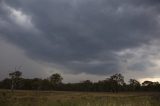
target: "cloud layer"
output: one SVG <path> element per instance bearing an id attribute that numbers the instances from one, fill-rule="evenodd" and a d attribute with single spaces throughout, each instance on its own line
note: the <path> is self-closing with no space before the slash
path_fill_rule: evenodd
<path id="1" fill-rule="evenodd" d="M 154 42 L 159 41 L 160 37 L 159 33 L 160 23 L 160 19 L 159 10 L 160 4 L 159 0 L 44 0 L 2 0 L 0 3 L 0 37 L 4 38 L 9 42 L 19 47 L 24 50 L 26 55 L 36 61 L 41 61 L 45 62 L 49 64 L 53 64 L 61 69 L 65 73 L 83 73 L 100 75 L 107 74 L 111 74 L 119 72 L 126 73 L 127 70 L 133 72 L 137 71 L 141 71 L 141 75 L 154 68 L 158 66 L 151 57 L 153 55 L 158 57 L 158 51 L 157 49 L 159 44 Z M 148 50 L 153 50 L 151 54 Z"/>

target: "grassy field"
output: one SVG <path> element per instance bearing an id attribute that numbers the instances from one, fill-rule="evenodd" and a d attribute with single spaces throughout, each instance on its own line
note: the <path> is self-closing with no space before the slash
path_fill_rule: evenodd
<path id="1" fill-rule="evenodd" d="M 5 90 L 0 90 L 0 106 L 160 106 L 160 93 L 149 93 L 145 92 L 133 93 L 120 93 L 116 94 L 110 93 L 98 93 L 80 92 L 60 92 L 56 91 L 50 92 L 30 91 L 16 91 L 13 93 L 9 91 Z"/>

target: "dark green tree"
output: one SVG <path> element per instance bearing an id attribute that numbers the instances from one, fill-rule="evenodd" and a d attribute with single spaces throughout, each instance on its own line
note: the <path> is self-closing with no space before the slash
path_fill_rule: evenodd
<path id="1" fill-rule="evenodd" d="M 141 85 L 140 82 L 134 79 L 130 79 L 129 82 L 129 86 L 132 91 L 134 91 L 137 90 L 135 91 L 139 90 Z"/>
<path id="2" fill-rule="evenodd" d="M 122 89 L 122 88 L 124 84 L 124 77 L 120 74 L 115 74 L 113 75 L 109 78 L 107 79 L 109 80 L 112 91 L 113 92 L 117 92 Z"/>
<path id="3" fill-rule="evenodd" d="M 54 88 L 55 88 L 61 84 L 63 79 L 61 75 L 57 73 L 53 74 L 52 74 L 49 79 L 53 87 Z"/>
<path id="4" fill-rule="evenodd" d="M 22 74 L 22 72 L 18 71 L 14 71 L 16 72 L 9 73 L 9 77 L 11 78 L 11 89 L 13 93 L 13 90 L 17 88 L 21 78 Z"/>

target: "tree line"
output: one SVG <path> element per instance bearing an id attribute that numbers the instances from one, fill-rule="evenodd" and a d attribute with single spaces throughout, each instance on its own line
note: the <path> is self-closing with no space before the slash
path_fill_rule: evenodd
<path id="1" fill-rule="evenodd" d="M 125 83 L 124 78 L 125 77 L 121 74 L 115 74 L 103 80 L 101 80 L 97 82 L 93 82 L 89 80 L 87 80 L 77 83 L 63 83 L 62 81 L 63 79 L 61 75 L 57 73 L 52 74 L 49 78 L 44 79 L 38 78 L 27 79 L 22 77 L 22 72 L 18 71 L 13 71 L 15 72 L 9 73 L 9 78 L 5 78 L 4 80 L 0 81 L 0 89 L 11 89 L 11 91 L 18 90 L 47 90 L 66 91 L 83 91 L 102 92 L 111 92 L 118 93 L 116 92 L 134 91 L 160 91 L 160 84 L 159 82 L 145 81 L 141 84 L 140 82 L 135 79 L 130 79 L 128 83 Z"/>

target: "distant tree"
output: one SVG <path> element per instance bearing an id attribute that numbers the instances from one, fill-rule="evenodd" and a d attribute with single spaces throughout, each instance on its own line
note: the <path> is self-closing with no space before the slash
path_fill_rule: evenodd
<path id="1" fill-rule="evenodd" d="M 56 73 L 51 75 L 49 78 L 45 79 L 37 78 L 27 79 L 20 77 L 22 76 L 22 72 L 15 68 L 15 71 L 11 73 L 9 73 L 9 77 L 11 78 L 5 78 L 4 80 L 0 81 L 0 89 L 10 89 L 13 91 L 14 89 L 29 90 L 51 90 L 66 91 L 86 91 L 105 92 L 110 92 L 129 91 L 151 91 L 160 91 L 160 84 L 159 82 L 145 81 L 142 84 L 142 85 L 135 79 L 131 79 L 129 80 L 129 84 L 124 83 L 124 79 L 123 75 L 119 74 L 115 74 L 104 80 L 101 80 L 97 82 L 93 82 L 89 80 L 87 80 L 77 83 L 62 83 L 63 78 L 62 77 L 60 74 Z"/>
<path id="2" fill-rule="evenodd" d="M 113 75 L 109 78 L 107 79 L 110 81 L 110 85 L 112 90 L 112 92 L 117 92 L 121 89 L 124 84 L 124 77 L 120 74 L 115 74 Z"/>
<path id="3" fill-rule="evenodd" d="M 44 90 L 51 90 L 52 89 L 52 85 L 49 81 L 48 79 L 43 79 L 41 85 L 41 89 Z"/>
<path id="4" fill-rule="evenodd" d="M 152 91 L 160 91 L 160 86 L 159 82 L 145 81 L 142 83 L 143 90 Z"/>
<path id="5" fill-rule="evenodd" d="M 151 81 L 144 81 L 142 84 L 142 86 L 150 86 L 154 83 Z"/>
<path id="6" fill-rule="evenodd" d="M 5 89 L 10 89 L 11 87 L 11 79 L 7 78 L 5 78 L 5 79 L 1 81 L 1 85 L 0 88 Z"/>
<path id="7" fill-rule="evenodd" d="M 53 74 L 52 74 L 49 79 L 53 87 L 57 87 L 60 83 L 61 84 L 63 79 L 61 75 L 57 73 Z"/>
<path id="8" fill-rule="evenodd" d="M 124 76 L 123 76 L 120 74 L 115 74 L 111 76 L 110 79 L 111 81 L 115 81 L 117 84 L 122 85 L 124 84 Z"/>
<path id="9" fill-rule="evenodd" d="M 152 90 L 153 92 L 153 90 L 156 91 L 160 91 L 160 83 L 158 82 L 153 82 L 152 87 L 153 85 Z"/>
<path id="10" fill-rule="evenodd" d="M 16 72 L 9 73 L 9 75 L 11 79 L 11 90 L 13 91 L 17 86 L 19 82 L 22 75 L 22 72 L 18 71 L 14 71 Z"/>
<path id="11" fill-rule="evenodd" d="M 33 90 L 33 79 L 24 79 L 24 77 L 21 81 L 21 89 L 24 90 Z"/>
<path id="12" fill-rule="evenodd" d="M 141 85 L 140 86 L 140 82 L 134 79 L 130 79 L 129 82 L 129 86 L 132 91 L 139 90 Z"/>
<path id="13" fill-rule="evenodd" d="M 34 78 L 33 80 L 32 78 L 32 89 L 37 90 L 41 90 L 42 88 L 42 79 L 38 78 Z"/>
<path id="14" fill-rule="evenodd" d="M 82 91 L 90 91 L 92 88 L 92 82 L 90 80 L 86 80 L 81 82 L 79 87 L 82 89 L 84 90 Z"/>

